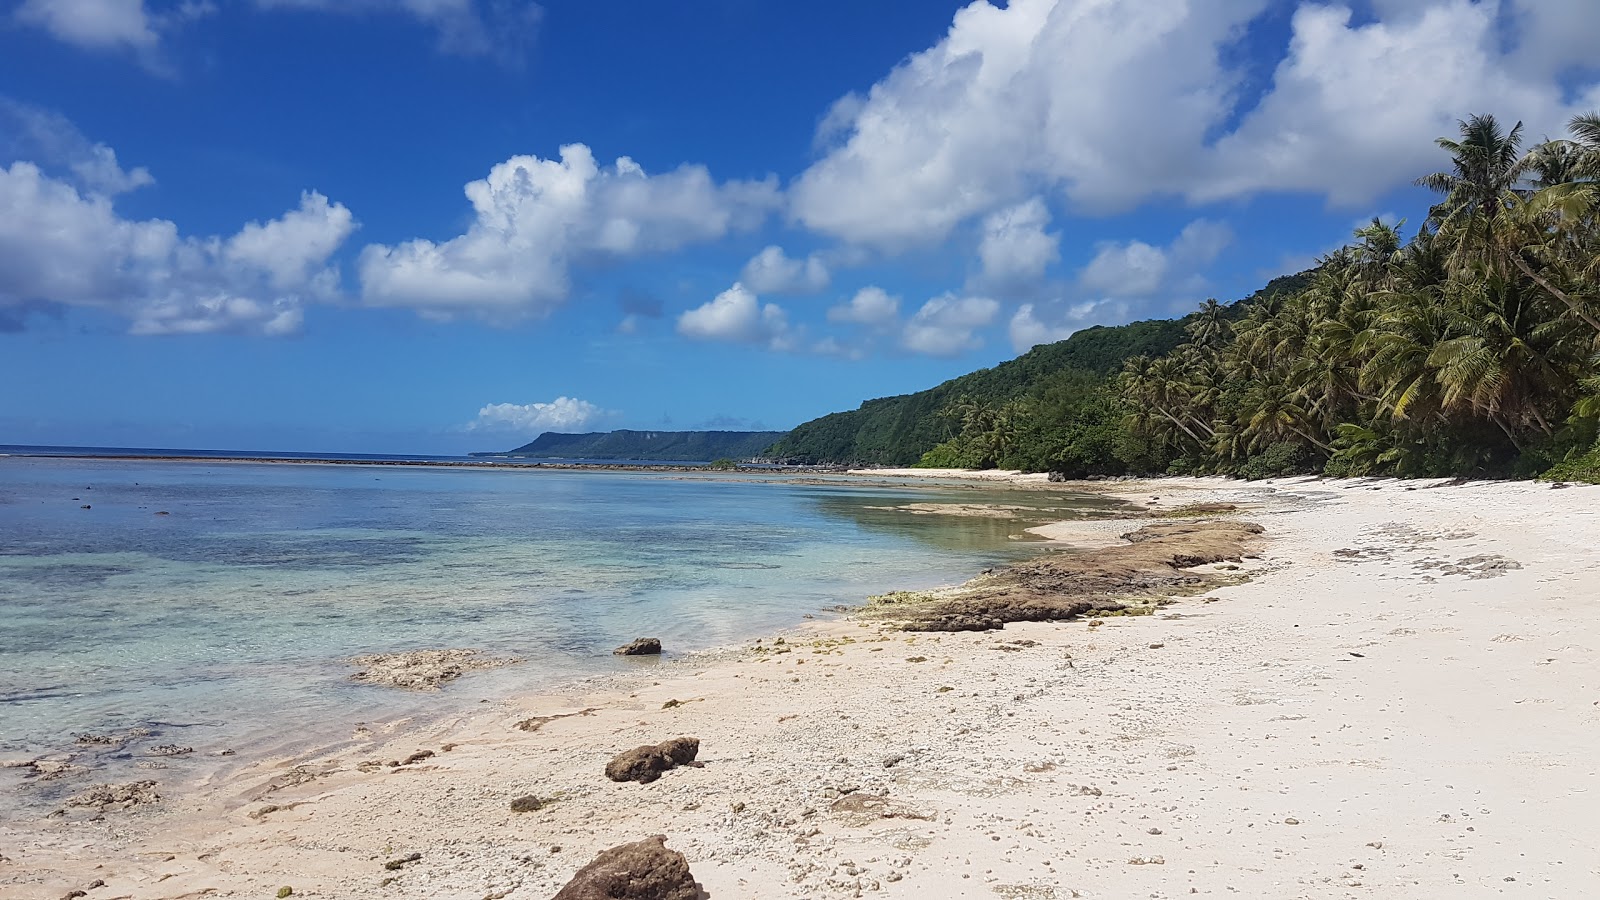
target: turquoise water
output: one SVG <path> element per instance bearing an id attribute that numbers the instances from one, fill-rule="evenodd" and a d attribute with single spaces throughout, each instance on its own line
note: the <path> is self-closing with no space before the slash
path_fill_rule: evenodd
<path id="1" fill-rule="evenodd" d="M 660 636 L 670 651 L 681 652 L 740 641 L 884 590 L 952 583 L 1025 551 L 1024 526 L 1104 505 L 1098 500 L 756 477 L 221 463 L 0 459 L 0 756 L 13 757 L 69 747 L 77 733 L 149 729 L 147 742 L 193 746 L 199 755 L 267 735 L 311 734 L 400 715 L 445 713 L 470 701 L 647 663 L 611 657 L 610 649 L 640 635 Z M 524 659 L 514 667 L 468 675 L 437 694 L 413 694 L 352 683 L 346 657 L 363 653 L 466 646 Z M 897 504 L 987 500 L 1034 507 L 1015 520 L 910 514 Z"/>

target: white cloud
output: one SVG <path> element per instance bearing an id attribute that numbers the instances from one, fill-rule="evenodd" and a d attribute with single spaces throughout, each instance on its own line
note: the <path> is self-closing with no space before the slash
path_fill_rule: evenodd
<path id="1" fill-rule="evenodd" d="M 439 52 L 464 56 L 487 56 L 509 65 L 521 63 L 533 41 L 543 15 L 540 5 L 522 0 L 254 0 L 257 7 L 268 10 L 287 9 L 346 14 L 395 14 L 407 16 L 437 33 Z M 160 69 L 159 52 L 164 35 L 188 22 L 216 13 L 218 7 L 210 0 L 182 0 L 157 11 L 142 0 L 24 0 L 14 13 L 17 22 L 44 30 L 59 41 L 92 51 L 132 50 L 151 67 Z"/>
<path id="2" fill-rule="evenodd" d="M 976 330 L 992 323 L 999 309 L 999 303 L 993 299 L 977 297 L 959 297 L 948 293 L 925 303 L 907 323 L 902 335 L 902 344 L 907 350 L 933 356 L 955 356 L 965 351 L 982 347 L 983 341 L 975 335 Z"/>
<path id="3" fill-rule="evenodd" d="M 493 167 L 487 178 L 468 184 L 464 190 L 474 209 L 475 219 L 463 235 L 439 243 L 421 238 L 394 246 L 368 245 L 359 257 L 363 298 L 368 305 L 408 307 L 436 315 L 477 314 L 498 321 L 546 315 L 569 295 L 569 268 L 575 264 L 671 250 L 759 225 L 777 200 L 774 180 L 714 183 L 705 167 L 688 165 L 653 177 L 627 156 L 602 169 L 584 144 L 562 146 L 560 161 L 519 155 Z"/>
<path id="4" fill-rule="evenodd" d="M 770 349 L 785 350 L 792 347 L 790 328 L 785 312 L 775 304 L 762 305 L 756 295 L 739 282 L 704 305 L 682 312 L 676 326 L 679 333 L 692 339 L 756 344 L 766 344 Z"/>
<path id="5" fill-rule="evenodd" d="M 1198 285 L 1197 271 L 1212 262 L 1233 240 L 1233 231 L 1225 224 L 1202 219 L 1190 222 L 1167 248 L 1159 248 L 1138 240 L 1123 242 L 1107 241 L 1097 245 L 1096 254 L 1079 274 L 1079 283 L 1088 293 L 1125 298 L 1145 298 L 1167 291 Z"/>
<path id="6" fill-rule="evenodd" d="M 1036 283 L 1042 278 L 1047 267 L 1059 258 L 1059 233 L 1044 231 L 1051 218 L 1042 198 L 1034 197 L 1020 204 L 992 213 L 985 219 L 979 249 L 979 256 L 982 263 L 982 281 L 987 284 L 1004 285 L 1026 285 Z"/>
<path id="7" fill-rule="evenodd" d="M 44 29 L 58 40 L 88 49 L 110 49 L 128 47 L 138 50 L 152 50 L 159 42 L 159 37 L 142 0 L 25 0 L 14 14 L 19 22 Z"/>
<path id="8" fill-rule="evenodd" d="M 1443 160 L 1432 140 L 1456 132 L 1456 121 L 1471 113 L 1488 112 L 1528 122 L 1532 135 L 1559 133 L 1572 112 L 1553 80 L 1521 78 L 1501 56 L 1496 4 L 1445 0 L 1396 19 L 1353 27 L 1348 8 L 1305 5 L 1295 13 L 1290 51 L 1274 74 L 1274 88 L 1234 131 L 1216 143 L 1212 176 L 1184 186 L 1191 199 L 1206 201 L 1270 190 L 1320 192 L 1339 205 L 1358 206 L 1414 176 L 1442 167 Z M 1600 38 L 1600 28 L 1587 35 L 1591 48 Z"/>
<path id="9" fill-rule="evenodd" d="M 1160 195 L 1206 202 L 1269 192 L 1311 192 L 1341 204 L 1361 204 L 1440 165 L 1433 138 L 1454 132 L 1454 120 L 1480 111 L 1525 119 L 1530 135 L 1558 134 L 1569 116 L 1600 104 L 1593 49 L 1600 41 L 1600 6 L 1589 0 L 1388 0 L 1380 5 L 1384 20 L 1356 25 L 1345 5 L 1300 2 L 1271 82 L 1261 97 L 1241 89 L 1248 73 L 1237 45 L 1246 28 L 1272 4 L 1263 0 L 1017 0 L 1002 8 L 977 0 L 957 13 L 947 34 L 932 48 L 912 55 L 867 92 L 837 102 L 817 134 L 826 151 L 792 186 L 790 215 L 813 230 L 885 249 L 940 242 L 956 227 L 1051 189 L 1062 192 L 1081 211 L 1123 210 Z M 1562 85 L 1552 73 L 1574 78 L 1584 65 L 1579 83 Z"/>
<path id="10" fill-rule="evenodd" d="M 34 162 L 48 169 L 58 169 L 62 176 L 69 176 L 80 189 L 102 195 L 114 196 L 153 184 L 154 179 L 146 168 L 123 169 L 114 150 L 105 144 L 91 141 L 63 116 L 0 96 L 0 164 L 24 160 Z"/>
<path id="11" fill-rule="evenodd" d="M 1023 353 L 1035 346 L 1064 340 L 1077 331 L 1093 325 L 1125 320 L 1129 311 L 1127 304 L 1117 300 L 1097 300 L 1067 305 L 1051 321 L 1041 308 L 1037 313 L 1035 304 L 1023 304 L 1012 317 L 1008 326 L 1008 334 L 1015 352 Z"/>
<path id="12" fill-rule="evenodd" d="M 331 204 L 326 197 L 313 191 L 302 194 L 301 207 L 267 223 L 249 223 L 224 244 L 223 255 L 231 263 L 253 267 L 268 274 L 273 286 L 284 289 L 313 282 L 319 270 L 355 228 L 354 216 L 341 204 Z"/>
<path id="13" fill-rule="evenodd" d="M 793 191 L 793 215 L 809 227 L 850 240 L 891 247 L 940 240 L 958 223 L 1025 198 L 1040 184 L 1058 185 L 1082 205 L 1126 205 L 1169 179 L 1165 172 L 1190 168 L 1192 155 L 1227 111 L 1234 78 L 1220 64 L 1217 50 L 1266 5 L 1266 0 L 1142 0 L 1138 4 L 1088 0 L 1016 0 L 1003 9 L 978 0 L 958 12 L 946 37 L 931 49 L 913 55 L 872 88 L 865 99 L 836 112 L 848 137 L 800 177 Z"/>
<path id="14" fill-rule="evenodd" d="M 1594 67 L 1596 63 L 1595 50 L 1597 37 L 1600 33 L 1600 5 L 1588 0 L 1512 0 L 1507 5 L 1513 31 L 1518 35 L 1518 44 L 1514 56 L 1516 63 L 1531 77 L 1549 77 L 1577 67 Z"/>
<path id="15" fill-rule="evenodd" d="M 407 15 L 437 32 L 440 52 L 464 56 L 489 56 L 511 66 L 521 62 L 533 40 L 542 17 L 542 8 L 536 3 L 513 0 L 256 0 L 257 5 L 265 9 L 292 8 L 351 14 L 397 13 Z"/>
<path id="16" fill-rule="evenodd" d="M 898 318 L 900 299 L 875 286 L 861 288 L 849 301 L 830 308 L 827 313 L 827 318 L 830 322 L 853 324 L 880 328 L 891 324 Z"/>
<path id="17" fill-rule="evenodd" d="M 46 303 L 99 309 L 128 318 L 133 334 L 185 334 L 230 331 L 283 335 L 300 331 L 305 301 L 332 298 L 338 291 L 338 273 L 327 260 L 356 225 L 347 209 L 312 191 L 303 194 L 299 208 L 267 223 L 252 223 L 230 238 L 180 236 L 176 224 L 165 220 L 129 220 L 118 216 L 108 195 L 80 191 L 68 182 L 47 175 L 34 163 L 17 162 L 0 172 L 0 235 L 0 309 Z"/>
<path id="18" fill-rule="evenodd" d="M 605 410 L 587 401 L 560 395 L 554 401 L 523 404 L 501 403 L 488 404 L 481 408 L 476 419 L 467 426 L 469 431 L 517 432 L 535 435 L 548 431 L 563 432 L 579 431 L 606 414 Z"/>
<path id="19" fill-rule="evenodd" d="M 788 258 L 780 246 L 773 245 L 767 247 L 746 263 L 741 274 L 740 281 L 759 294 L 786 293 L 802 294 L 815 293 L 827 288 L 831 279 L 827 266 L 815 253 L 802 260 Z"/>

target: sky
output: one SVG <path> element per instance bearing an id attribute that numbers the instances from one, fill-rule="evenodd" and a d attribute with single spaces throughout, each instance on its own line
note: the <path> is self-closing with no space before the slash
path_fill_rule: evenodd
<path id="1" fill-rule="evenodd" d="M 1600 109 L 1600 4 L 1592 0 L 1018 0 L 1008 3 L 903 0 L 530 2 L 507 0 L 0 0 L 0 443 L 452 454 L 514 447 L 545 431 L 786 428 L 870 398 L 919 390 L 1092 326 L 1182 314 L 1209 296 L 1231 302 L 1333 250 L 1372 217 L 1421 223 L 1431 199 L 1412 180 L 1449 164 L 1433 142 L 1471 113 L 1524 122 L 1529 138 L 1560 137 L 1572 115 Z"/>

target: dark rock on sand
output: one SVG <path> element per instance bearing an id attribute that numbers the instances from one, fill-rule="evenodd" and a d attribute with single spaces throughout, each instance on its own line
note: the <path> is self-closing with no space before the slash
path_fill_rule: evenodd
<path id="1" fill-rule="evenodd" d="M 665 836 L 657 835 L 634 843 L 617 846 L 604 851 L 579 871 L 555 896 L 552 900 L 697 900 L 701 895 L 700 886 L 694 881 L 685 856 L 665 847 Z"/>
<path id="2" fill-rule="evenodd" d="M 614 655 L 628 656 L 657 655 L 662 654 L 662 646 L 659 638 L 639 638 L 621 647 L 616 648 L 613 652 Z"/>
<path id="3" fill-rule="evenodd" d="M 670 740 L 655 746 L 641 746 L 617 755 L 605 768 L 605 776 L 615 782 L 636 781 L 644 785 L 659 779 L 661 773 L 681 765 L 693 765 L 699 749 L 699 738 L 684 737 Z"/>
<path id="4" fill-rule="evenodd" d="M 546 803 L 536 796 L 530 794 L 513 799 L 510 803 L 510 809 L 517 813 L 537 811 L 543 808 Z"/>

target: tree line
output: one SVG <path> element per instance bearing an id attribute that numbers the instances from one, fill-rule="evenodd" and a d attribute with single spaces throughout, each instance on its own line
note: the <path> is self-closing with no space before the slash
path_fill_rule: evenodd
<path id="1" fill-rule="evenodd" d="M 1184 321 L 1184 341 L 1169 351 L 1131 355 L 1114 376 L 1066 368 L 1038 380 L 1027 393 L 1003 399 L 956 396 L 940 410 L 948 437 L 922 456 L 920 465 L 1055 471 L 1071 476 L 1131 473 L 1213 473 L 1257 477 L 1292 473 L 1533 476 L 1600 478 L 1600 117 L 1593 113 L 1572 119 L 1568 136 L 1525 147 L 1522 124 L 1507 129 L 1491 115 L 1473 116 L 1459 124 L 1459 136 L 1438 139 L 1450 167 L 1416 180 L 1440 197 L 1408 239 L 1404 224 L 1375 220 L 1355 232 L 1353 242 L 1328 255 L 1290 291 L 1266 292 L 1231 307 L 1210 299 Z"/>

